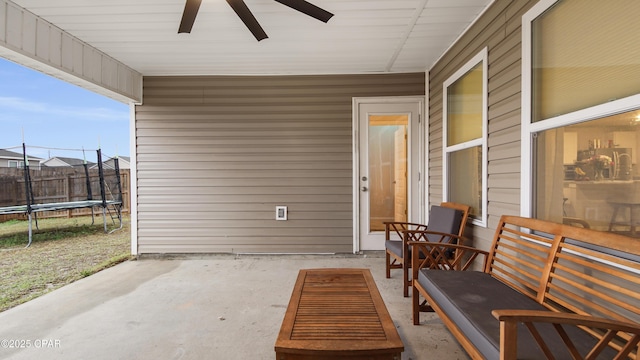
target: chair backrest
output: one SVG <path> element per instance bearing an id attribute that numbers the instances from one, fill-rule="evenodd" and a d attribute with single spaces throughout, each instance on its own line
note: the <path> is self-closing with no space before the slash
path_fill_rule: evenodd
<path id="1" fill-rule="evenodd" d="M 440 206 L 454 209 L 459 210 L 462 214 L 462 216 L 458 230 L 455 234 L 460 235 L 458 236 L 463 236 L 465 231 L 466 225 L 471 209 L 472 208 L 468 205 L 452 202 L 441 202 Z"/>
<path id="2" fill-rule="evenodd" d="M 436 232 L 454 234 L 458 235 L 463 227 L 461 224 L 464 213 L 459 210 L 450 207 L 433 205 L 430 210 L 427 230 Z M 426 237 L 431 242 L 437 242 L 441 241 L 442 237 L 435 234 L 427 234 Z"/>

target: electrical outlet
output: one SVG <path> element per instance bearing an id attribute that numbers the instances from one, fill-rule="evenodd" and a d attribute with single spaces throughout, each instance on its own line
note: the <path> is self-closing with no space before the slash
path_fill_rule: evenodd
<path id="1" fill-rule="evenodd" d="M 276 220 L 287 220 L 287 215 L 288 211 L 287 206 L 276 206 Z"/>

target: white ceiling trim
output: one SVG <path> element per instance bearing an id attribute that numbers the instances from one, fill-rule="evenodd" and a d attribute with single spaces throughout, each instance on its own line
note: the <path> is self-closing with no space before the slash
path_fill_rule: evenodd
<path id="1" fill-rule="evenodd" d="M 429 0 L 421 0 L 415 10 L 412 18 L 408 25 L 406 30 L 403 35 L 402 39 L 398 43 L 398 45 L 386 67 L 386 71 L 390 72 L 399 55 L 403 49 L 406 45 L 407 41 L 415 26 L 418 20 L 423 12 L 425 7 Z"/>

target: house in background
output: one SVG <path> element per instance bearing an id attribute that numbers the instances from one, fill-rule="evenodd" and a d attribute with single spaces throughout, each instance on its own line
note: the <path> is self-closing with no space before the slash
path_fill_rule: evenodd
<path id="1" fill-rule="evenodd" d="M 86 160 L 81 159 L 65 157 L 60 157 L 56 156 L 48 159 L 42 162 L 42 166 L 49 167 L 78 167 L 83 166 Z M 95 163 L 87 161 L 88 168 L 96 164 Z"/>
<path id="2" fill-rule="evenodd" d="M 131 168 L 130 163 L 130 157 L 122 156 L 118 156 L 117 159 L 118 159 L 118 163 L 119 169 L 129 169 Z M 117 157 L 112 157 L 102 162 L 104 163 L 103 164 L 103 168 L 106 169 L 115 169 L 114 159 Z M 94 164 L 91 168 L 96 170 L 97 166 L 98 165 Z"/>
<path id="3" fill-rule="evenodd" d="M 211 252 L 325 253 L 373 250 L 382 246 L 376 224 L 397 217 L 421 223 L 432 204 L 453 200 L 473 206 L 468 235 L 477 247 L 487 248 L 500 215 L 515 214 L 562 222 L 578 218 L 597 230 L 628 231 L 636 226 L 632 209 L 639 204 L 640 172 L 637 161 L 640 136 L 640 46 L 634 37 L 639 31 L 640 2 L 633 0 L 455 0 L 375 1 L 313 0 L 315 4 L 336 14 L 326 25 L 275 2 L 265 2 L 253 10 L 270 37 L 258 43 L 224 2 L 204 2 L 191 34 L 176 33 L 185 1 L 169 0 L 159 5 L 148 1 L 80 6 L 71 0 L 0 0 L 0 54 L 4 57 L 131 104 L 132 253 Z M 275 220 L 276 206 L 287 206 L 288 221 Z M 376 211 L 389 206 L 393 211 Z"/>
<path id="4" fill-rule="evenodd" d="M 0 168 L 24 168 L 24 158 L 22 153 L 15 152 L 3 149 L 0 149 Z M 29 166 L 30 164 L 30 169 L 39 170 L 44 160 L 38 157 L 28 156 Z"/>
<path id="5" fill-rule="evenodd" d="M 62 157 L 55 156 L 48 159 L 42 162 L 42 166 L 49 167 L 82 167 L 86 160 L 76 158 Z M 130 157 L 122 156 L 118 156 L 119 164 L 119 169 L 130 169 Z M 103 161 L 103 169 L 114 169 L 114 157 L 107 159 Z M 98 169 L 97 164 L 91 161 L 86 161 L 87 165 L 89 169 Z"/>

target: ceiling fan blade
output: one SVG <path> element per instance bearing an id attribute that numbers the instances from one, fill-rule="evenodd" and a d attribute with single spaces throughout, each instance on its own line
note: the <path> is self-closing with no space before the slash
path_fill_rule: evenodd
<path id="1" fill-rule="evenodd" d="M 243 0 L 226 0 L 229 4 L 251 32 L 258 41 L 260 41 L 268 37 L 267 35 Z"/>
<path id="2" fill-rule="evenodd" d="M 190 33 L 192 28 L 200 6 L 202 0 L 187 0 L 185 6 L 181 22 L 179 26 L 178 33 Z"/>
<path id="3" fill-rule="evenodd" d="M 308 2 L 304 0 L 274 0 L 280 3 L 321 21 L 326 23 L 335 15 Z"/>

